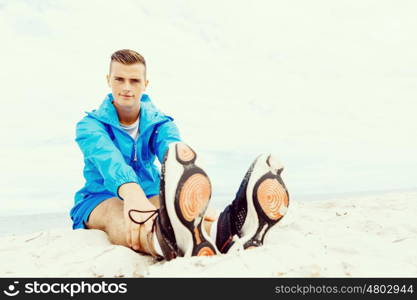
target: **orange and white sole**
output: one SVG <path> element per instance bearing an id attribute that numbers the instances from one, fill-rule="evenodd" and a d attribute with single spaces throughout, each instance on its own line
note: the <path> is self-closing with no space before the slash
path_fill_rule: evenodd
<path id="1" fill-rule="evenodd" d="M 270 228 L 280 221 L 287 212 L 289 204 L 289 194 L 280 176 L 283 170 L 283 166 L 275 156 L 268 154 L 263 154 L 258 157 L 252 165 L 248 172 L 250 174 L 246 188 L 247 210 L 247 214 L 240 232 L 240 243 L 245 249 L 262 245 L 266 234 Z"/>
<path id="2" fill-rule="evenodd" d="M 174 143 L 169 146 L 167 155 L 164 162 L 165 166 L 165 204 L 175 237 L 177 245 L 185 257 L 194 256 L 208 256 L 215 255 L 217 251 L 210 239 L 202 227 L 203 218 L 211 196 L 211 184 L 207 175 L 201 168 L 196 165 L 197 155 L 189 146 L 183 143 Z"/>

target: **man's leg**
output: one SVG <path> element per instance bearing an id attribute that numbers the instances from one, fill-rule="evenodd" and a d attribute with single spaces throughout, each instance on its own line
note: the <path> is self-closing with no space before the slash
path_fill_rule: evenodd
<path id="1" fill-rule="evenodd" d="M 123 201 L 116 197 L 107 199 L 99 204 L 91 213 L 89 217 L 88 221 L 86 225 L 88 229 L 96 229 L 101 230 L 107 233 L 109 239 L 112 244 L 121 245 L 129 247 L 126 240 L 126 229 L 123 211 Z"/>
<path id="2" fill-rule="evenodd" d="M 86 224 L 88 229 L 97 229 L 106 232 L 111 243 L 117 245 L 121 245 L 130 248 L 126 239 L 126 232 L 127 228 L 125 223 L 124 212 L 124 202 L 120 199 L 116 197 L 112 197 L 102 202 L 92 211 Z M 159 209 L 159 200 L 158 195 L 147 199 L 153 204 Z M 149 245 L 142 245 L 142 243 L 148 243 L 148 240 L 140 240 L 140 252 L 147 251 L 143 249 L 149 249 Z M 142 225 L 139 230 L 145 230 Z M 155 245 L 151 245 L 152 248 Z"/>
<path id="3" fill-rule="evenodd" d="M 97 229 L 106 232 L 112 244 L 121 245 L 129 247 L 126 240 L 126 229 L 123 211 L 123 201 L 116 197 L 107 199 L 99 204 L 92 212 L 89 217 L 87 224 L 86 224 L 88 229 Z M 212 216 L 210 216 L 202 223 L 207 233 L 210 234 L 210 230 L 214 220 Z M 159 196 L 157 195 L 148 199 L 154 206 L 158 208 L 160 207 Z"/>

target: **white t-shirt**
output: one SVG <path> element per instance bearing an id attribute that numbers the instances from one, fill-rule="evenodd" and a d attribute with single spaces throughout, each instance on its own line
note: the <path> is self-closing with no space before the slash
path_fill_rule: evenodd
<path id="1" fill-rule="evenodd" d="M 126 125 L 120 124 L 121 128 L 126 132 L 136 141 L 139 135 L 139 117 L 134 123 L 130 125 Z"/>

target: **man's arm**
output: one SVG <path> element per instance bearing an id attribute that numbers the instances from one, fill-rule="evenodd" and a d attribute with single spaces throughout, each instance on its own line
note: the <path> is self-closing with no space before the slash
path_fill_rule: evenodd
<path id="1" fill-rule="evenodd" d="M 133 168 L 126 163 L 121 152 L 114 144 L 107 132 L 103 124 L 91 118 L 85 117 L 76 125 L 76 140 L 83 154 L 85 159 L 91 161 L 100 173 L 104 180 L 104 186 L 112 193 L 119 196 L 118 191 L 119 187 L 124 184 L 130 182 L 139 183 L 137 176 Z"/>
<path id="2" fill-rule="evenodd" d="M 133 209 L 143 211 L 153 211 L 157 209 L 147 198 L 141 187 L 135 183 L 125 183 L 119 189 L 119 193 L 123 200 L 124 198 L 124 216 L 126 224 L 126 238 L 127 244 L 135 250 L 139 250 L 140 246 L 140 240 L 139 235 L 140 229 L 140 225 L 131 221 L 129 215 L 129 211 Z M 136 213 L 131 214 L 136 222 L 142 222 L 146 220 L 152 213 Z M 145 226 L 145 233 L 151 232 L 153 222 L 156 217 L 156 214 L 149 220 L 142 225 Z"/>
<path id="3" fill-rule="evenodd" d="M 151 144 L 153 150 L 157 156 L 159 161 L 162 163 L 165 154 L 168 149 L 169 144 L 181 141 L 180 133 L 172 118 L 169 117 L 169 120 L 159 125 L 153 133 Z"/>
<path id="4" fill-rule="evenodd" d="M 124 216 L 126 227 L 126 240 L 129 246 L 136 250 L 140 248 L 139 241 L 139 235 L 140 225 L 131 221 L 128 214 L 129 210 L 133 209 L 145 211 L 155 210 L 156 208 L 150 203 L 139 184 L 135 171 L 126 163 L 120 150 L 116 147 L 105 129 L 104 125 L 96 121 L 89 118 L 85 118 L 77 124 L 76 136 L 76 140 L 85 158 L 93 163 L 103 178 L 106 189 L 117 195 L 119 198 L 124 200 Z M 150 214 L 135 214 L 135 220 L 139 222 L 144 221 Z M 146 232 L 151 232 L 153 218 L 144 224 Z"/>

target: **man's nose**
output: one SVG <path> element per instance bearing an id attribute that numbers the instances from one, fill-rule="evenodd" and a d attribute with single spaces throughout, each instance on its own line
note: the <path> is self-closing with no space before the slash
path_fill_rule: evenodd
<path id="1" fill-rule="evenodd" d="M 124 91 L 131 91 L 132 89 L 130 83 L 124 83 L 123 88 Z"/>

